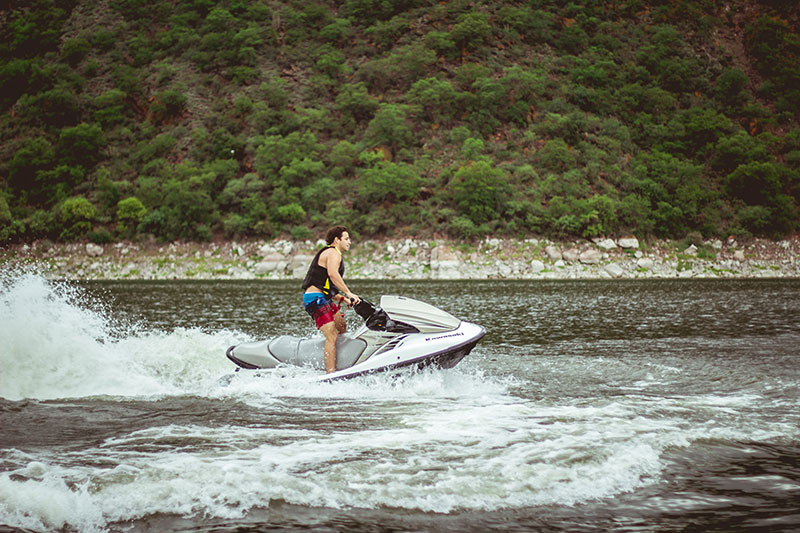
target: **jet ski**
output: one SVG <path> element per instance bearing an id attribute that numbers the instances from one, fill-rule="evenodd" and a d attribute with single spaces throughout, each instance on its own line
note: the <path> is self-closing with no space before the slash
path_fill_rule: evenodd
<path id="1" fill-rule="evenodd" d="M 366 322 L 354 333 L 341 333 L 337 339 L 337 371 L 318 378 L 322 381 L 342 380 L 373 373 L 425 367 L 451 368 L 461 361 L 477 344 L 486 332 L 482 326 L 461 320 L 444 311 L 424 302 L 401 296 L 386 295 L 381 297 L 379 307 L 363 299 L 352 308 Z M 233 345 L 226 352 L 227 357 L 241 369 L 271 369 L 288 365 L 324 370 L 324 337 L 302 338 L 286 335 L 270 339 Z"/>

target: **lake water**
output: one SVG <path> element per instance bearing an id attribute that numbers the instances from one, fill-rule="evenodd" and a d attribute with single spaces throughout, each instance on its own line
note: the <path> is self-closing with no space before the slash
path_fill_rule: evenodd
<path id="1" fill-rule="evenodd" d="M 479 346 L 453 370 L 411 373 L 396 379 L 378 375 L 332 384 L 313 383 L 310 369 L 286 369 L 260 378 L 243 371 L 226 387 L 219 380 L 234 369 L 223 353 L 230 344 L 286 333 L 315 335 L 311 321 L 299 307 L 298 282 L 132 282 L 52 283 L 33 273 L 5 272 L 0 281 L 0 530 L 131 531 L 258 531 L 272 529 L 331 531 L 731 531 L 800 529 L 800 281 L 769 281 L 449 282 L 351 281 L 357 293 L 375 302 L 386 292 L 424 300 L 488 329 Z M 348 321 L 354 328 L 360 319 L 350 311 Z"/>

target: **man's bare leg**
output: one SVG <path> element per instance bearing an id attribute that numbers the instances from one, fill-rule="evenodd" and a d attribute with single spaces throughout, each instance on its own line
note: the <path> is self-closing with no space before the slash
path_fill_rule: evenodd
<path id="1" fill-rule="evenodd" d="M 325 335 L 324 354 L 326 373 L 331 373 L 336 371 L 336 342 L 339 332 L 335 322 L 330 322 L 321 326 L 320 331 Z"/>
<path id="2" fill-rule="evenodd" d="M 334 317 L 334 321 L 323 325 L 320 330 L 325 337 L 324 354 L 326 373 L 331 373 L 336 371 L 336 342 L 339 334 L 345 332 L 347 328 L 344 318 L 338 312 Z"/>

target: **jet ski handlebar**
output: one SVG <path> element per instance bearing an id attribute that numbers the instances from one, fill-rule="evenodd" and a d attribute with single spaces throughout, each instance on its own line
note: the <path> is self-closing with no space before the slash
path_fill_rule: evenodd
<path id="1" fill-rule="evenodd" d="M 361 298 L 359 303 L 352 306 L 355 312 L 364 319 L 367 328 L 376 331 L 384 331 L 396 333 L 416 333 L 420 331 L 417 328 L 409 324 L 391 319 L 385 311 L 379 307 L 366 300 Z"/>

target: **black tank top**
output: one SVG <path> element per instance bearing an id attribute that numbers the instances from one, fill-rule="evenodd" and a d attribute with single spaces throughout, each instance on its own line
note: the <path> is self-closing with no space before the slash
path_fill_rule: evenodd
<path id="1" fill-rule="evenodd" d="M 319 250 L 312 261 L 302 285 L 304 291 L 313 286 L 320 288 L 325 296 L 330 297 L 340 292 L 332 283 L 328 275 L 327 269 L 319 265 L 319 260 L 321 253 L 330 248 L 334 248 L 334 246 L 330 245 Z M 343 278 L 345 270 L 343 257 L 338 268 L 339 273 Z"/>

